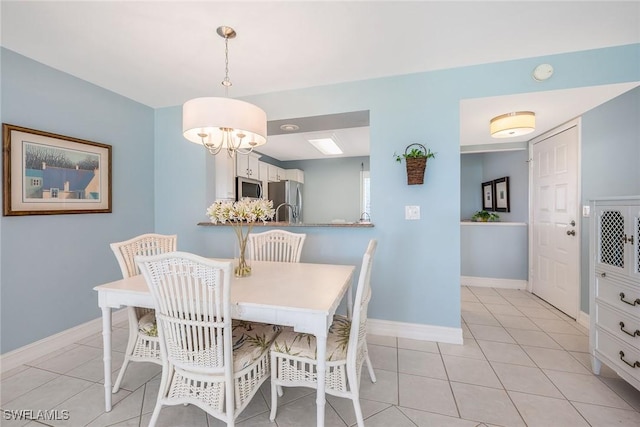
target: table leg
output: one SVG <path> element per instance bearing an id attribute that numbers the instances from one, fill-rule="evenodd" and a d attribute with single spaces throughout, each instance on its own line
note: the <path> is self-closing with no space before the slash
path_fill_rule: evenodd
<path id="1" fill-rule="evenodd" d="M 325 409 L 325 383 L 326 361 L 326 345 L 327 337 L 325 331 L 323 336 L 316 335 L 317 349 L 317 401 L 316 399 L 317 407 L 317 427 L 324 427 Z"/>
<path id="2" fill-rule="evenodd" d="M 350 285 L 347 291 L 347 318 L 350 319 L 352 318 L 353 308 L 353 303 L 352 286 Z"/>
<path id="3" fill-rule="evenodd" d="M 103 349 L 104 373 L 105 403 L 105 412 L 110 412 L 112 408 L 111 383 L 111 373 L 112 369 L 111 358 L 111 339 L 112 323 L 111 308 L 107 307 L 102 307 Z"/>

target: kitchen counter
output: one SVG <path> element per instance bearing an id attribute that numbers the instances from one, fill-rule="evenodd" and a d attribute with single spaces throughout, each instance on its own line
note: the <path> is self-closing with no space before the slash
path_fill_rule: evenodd
<path id="1" fill-rule="evenodd" d="M 461 226 L 518 226 L 527 226 L 527 223 L 523 222 L 513 222 L 493 221 L 489 221 L 485 222 L 481 221 L 463 220 L 461 222 Z"/>
<path id="2" fill-rule="evenodd" d="M 369 222 L 362 223 L 358 222 L 351 223 L 347 222 L 325 223 L 290 223 L 282 221 L 277 222 L 273 221 L 263 223 L 261 222 L 252 223 L 254 227 L 276 227 L 280 228 L 285 227 L 326 227 L 361 228 L 370 228 L 374 227 L 374 224 Z M 230 222 L 225 224 L 219 223 L 215 224 L 210 222 L 199 222 L 197 226 L 231 226 Z M 246 223 L 242 224 L 246 226 Z"/>

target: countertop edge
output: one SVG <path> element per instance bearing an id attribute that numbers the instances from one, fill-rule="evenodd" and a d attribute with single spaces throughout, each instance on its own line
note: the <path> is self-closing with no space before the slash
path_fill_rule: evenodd
<path id="1" fill-rule="evenodd" d="M 485 222 L 477 221 L 479 222 L 473 221 L 461 221 L 460 224 L 462 226 L 527 226 L 527 223 L 521 222 L 507 222 L 493 221 Z"/>
<path id="2" fill-rule="evenodd" d="M 253 227 L 264 227 L 269 228 L 274 227 L 283 228 L 292 227 L 290 228 L 311 227 L 321 227 L 344 228 L 373 228 L 375 224 L 369 223 L 328 223 L 312 224 L 310 223 L 294 224 L 279 222 L 265 222 L 267 223 L 257 222 L 253 223 Z M 209 222 L 198 222 L 197 226 L 232 226 L 232 223 L 216 223 L 216 224 Z M 247 225 L 245 222 L 241 225 Z"/>

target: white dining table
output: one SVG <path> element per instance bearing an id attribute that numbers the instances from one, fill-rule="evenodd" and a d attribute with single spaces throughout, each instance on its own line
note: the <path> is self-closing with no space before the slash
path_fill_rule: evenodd
<path id="1" fill-rule="evenodd" d="M 313 334 L 317 340 L 318 375 L 317 394 L 317 426 L 324 426 L 325 404 L 326 345 L 328 330 L 335 313 L 345 293 L 351 294 L 351 287 L 355 267 L 350 265 L 266 262 L 252 261 L 252 275 L 245 277 L 232 279 L 230 299 L 233 319 L 261 322 L 293 327 L 295 331 Z M 104 363 L 105 409 L 107 413 L 112 410 L 111 354 L 112 309 L 127 306 L 154 308 L 154 303 L 147 284 L 142 275 L 138 275 L 97 286 L 93 289 L 98 292 L 98 304 L 102 311 Z M 347 311 L 351 311 L 350 303 Z"/>

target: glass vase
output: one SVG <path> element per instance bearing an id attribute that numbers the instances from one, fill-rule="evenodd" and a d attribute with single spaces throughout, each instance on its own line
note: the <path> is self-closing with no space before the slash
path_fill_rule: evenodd
<path id="1" fill-rule="evenodd" d="M 242 237 L 244 238 L 239 238 L 237 243 L 236 250 L 234 268 L 234 273 L 235 277 L 246 277 L 251 275 L 251 263 L 250 257 L 247 256 L 247 244 L 248 236 Z"/>

